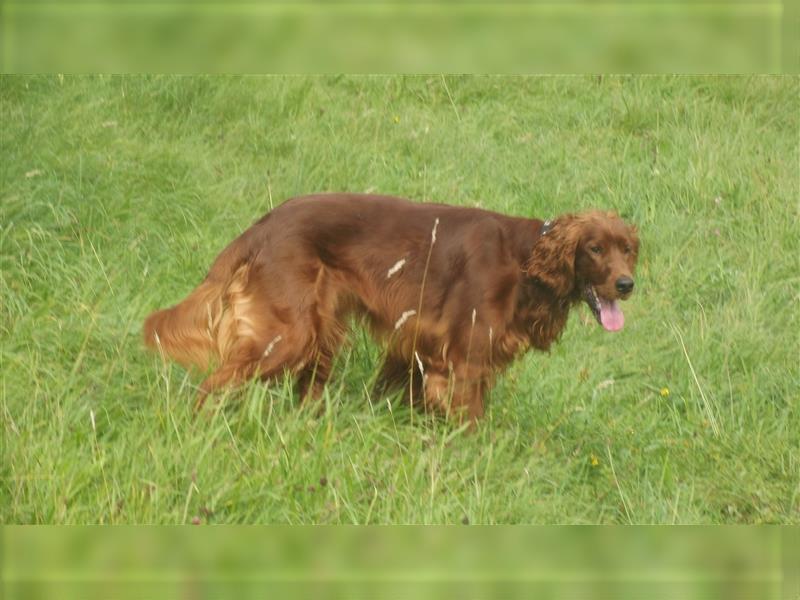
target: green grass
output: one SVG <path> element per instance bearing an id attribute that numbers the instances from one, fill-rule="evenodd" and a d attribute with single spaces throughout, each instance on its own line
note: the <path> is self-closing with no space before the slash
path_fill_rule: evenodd
<path id="1" fill-rule="evenodd" d="M 2 238 L 0 291 L 2 460 L 0 464 L 0 523 L 342 523 L 800 523 L 800 415 L 798 409 L 798 295 L 800 244 L 798 229 L 798 78 L 536 77 L 525 78 L 449 77 L 60 78 L 0 78 L 0 234 Z M 636 293 L 626 307 L 626 328 L 616 336 L 600 330 L 582 306 L 574 312 L 562 340 L 550 354 L 530 353 L 513 365 L 493 391 L 487 417 L 473 436 L 381 400 L 370 404 L 364 384 L 373 376 L 379 350 L 360 329 L 354 329 L 326 393 L 327 410 L 321 417 L 299 407 L 289 384 L 250 386 L 217 413 L 195 419 L 191 409 L 197 379 L 143 351 L 140 327 L 148 311 L 179 301 L 201 280 L 217 252 L 272 205 L 294 195 L 324 190 L 375 191 L 543 217 L 591 206 L 615 209 L 639 226 L 642 242 Z"/>

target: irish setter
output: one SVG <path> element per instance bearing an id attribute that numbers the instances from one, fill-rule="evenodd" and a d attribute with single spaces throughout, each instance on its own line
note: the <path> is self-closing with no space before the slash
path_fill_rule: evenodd
<path id="1" fill-rule="evenodd" d="M 619 302 L 631 294 L 639 244 L 635 229 L 610 212 L 567 214 L 550 221 L 512 217 L 480 209 L 410 201 L 393 197 L 342 193 L 312 195 L 290 199 L 267 214 L 221 252 L 204 281 L 181 304 L 149 315 L 144 326 L 144 342 L 181 363 L 212 372 L 200 386 L 199 405 L 209 392 L 257 377 L 265 380 L 287 371 L 296 377 L 302 398 L 318 397 L 329 376 L 332 362 L 344 339 L 350 315 L 361 315 L 386 348 L 378 381 L 381 392 L 406 386 L 412 401 L 421 400 L 424 407 L 474 422 L 484 414 L 484 396 L 494 379 L 513 359 L 531 347 L 546 351 L 564 329 L 570 307 L 584 299 L 600 324 L 609 332 L 623 328 L 624 318 Z"/>

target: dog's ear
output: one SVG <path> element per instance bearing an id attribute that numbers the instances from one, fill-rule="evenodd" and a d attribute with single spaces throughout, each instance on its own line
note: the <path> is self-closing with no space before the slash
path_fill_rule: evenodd
<path id="1" fill-rule="evenodd" d="M 574 215 L 564 215 L 555 220 L 547 231 L 535 242 L 531 255 L 526 266 L 527 275 L 536 280 L 544 286 L 552 290 L 556 296 L 565 297 L 572 293 L 575 283 L 575 264 L 577 248 L 580 240 L 580 224 Z"/>

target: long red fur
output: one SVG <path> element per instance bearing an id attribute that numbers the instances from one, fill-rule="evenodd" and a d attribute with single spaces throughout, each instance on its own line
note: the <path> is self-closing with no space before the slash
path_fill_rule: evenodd
<path id="1" fill-rule="evenodd" d="M 608 298 L 614 298 L 613 281 L 621 275 L 632 273 L 638 250 L 637 233 L 612 214 L 596 212 L 560 216 L 542 237 L 542 220 L 512 217 L 480 209 L 418 203 L 392 197 L 349 194 L 323 194 L 293 198 L 273 210 L 235 240 L 217 258 L 204 281 L 180 304 L 151 314 L 143 324 L 146 345 L 187 366 L 211 372 L 200 387 L 199 403 L 212 391 L 257 377 L 265 380 L 287 371 L 296 376 L 303 397 L 318 396 L 329 376 L 334 357 L 342 343 L 350 315 L 361 315 L 386 349 L 378 381 L 379 392 L 408 385 L 412 399 L 421 399 L 425 407 L 475 421 L 484 413 L 483 398 L 497 374 L 528 348 L 547 350 L 564 328 L 570 307 L 581 299 L 582 285 L 591 283 Z M 584 256 L 583 239 L 604 237 L 612 242 L 635 247 L 630 255 L 610 254 L 604 263 Z"/>

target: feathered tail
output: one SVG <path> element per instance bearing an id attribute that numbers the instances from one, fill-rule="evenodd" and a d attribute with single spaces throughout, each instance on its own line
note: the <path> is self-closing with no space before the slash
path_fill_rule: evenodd
<path id="1" fill-rule="evenodd" d="M 223 309 L 224 284 L 206 280 L 184 300 L 173 307 L 157 311 L 148 316 L 144 324 L 144 341 L 147 346 L 169 356 L 186 367 L 196 366 L 205 371 L 219 355 L 215 334 Z"/>
<path id="2" fill-rule="evenodd" d="M 145 321 L 143 331 L 145 345 L 173 359 L 186 367 L 194 366 L 206 370 L 225 356 L 239 334 L 241 318 L 236 309 L 248 280 L 251 264 L 241 244 L 234 242 L 216 260 L 208 276 L 188 297 L 173 307 L 156 311 L 149 315 Z"/>

